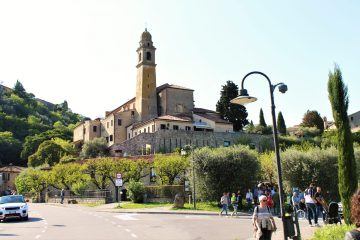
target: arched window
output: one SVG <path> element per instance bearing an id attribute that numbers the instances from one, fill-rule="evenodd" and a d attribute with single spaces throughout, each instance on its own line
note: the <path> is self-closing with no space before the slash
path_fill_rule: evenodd
<path id="1" fill-rule="evenodd" d="M 147 60 L 151 60 L 151 53 L 150 52 L 146 52 L 146 58 Z"/>
<path id="2" fill-rule="evenodd" d="M 139 63 L 141 60 L 141 53 L 139 53 Z"/>

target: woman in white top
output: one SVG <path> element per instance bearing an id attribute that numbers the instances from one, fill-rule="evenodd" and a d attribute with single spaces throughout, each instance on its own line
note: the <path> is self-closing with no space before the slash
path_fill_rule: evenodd
<path id="1" fill-rule="evenodd" d="M 273 217 L 269 209 L 266 204 L 267 198 L 266 196 L 262 195 L 259 198 L 259 206 L 255 207 L 253 216 L 252 220 L 254 228 L 254 235 L 255 239 L 262 240 L 271 240 L 271 236 L 273 231 L 276 231 L 276 225 Z"/>

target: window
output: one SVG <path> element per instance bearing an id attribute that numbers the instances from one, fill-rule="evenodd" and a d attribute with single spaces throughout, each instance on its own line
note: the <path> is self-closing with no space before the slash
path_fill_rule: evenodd
<path id="1" fill-rule="evenodd" d="M 106 141 L 108 144 L 109 141 L 109 137 L 106 137 Z"/>
<path id="2" fill-rule="evenodd" d="M 152 132 L 155 132 L 155 125 L 152 125 Z"/>
<path id="3" fill-rule="evenodd" d="M 146 128 L 144 128 L 144 133 L 146 133 Z"/>
<path id="4" fill-rule="evenodd" d="M 121 126 L 122 124 L 122 120 L 120 119 L 118 119 L 118 126 Z"/>
<path id="5" fill-rule="evenodd" d="M 93 132 L 97 132 L 97 126 L 93 126 Z"/>
<path id="6" fill-rule="evenodd" d="M 150 45 L 150 43 L 147 43 L 148 48 Z"/>
<path id="7" fill-rule="evenodd" d="M 107 122 L 107 128 L 109 128 L 109 122 Z"/>
<path id="8" fill-rule="evenodd" d="M 130 132 L 128 135 L 128 139 L 132 138 L 131 137 Z"/>
<path id="9" fill-rule="evenodd" d="M 179 130 L 179 126 L 177 125 L 173 125 L 173 130 Z"/>
<path id="10" fill-rule="evenodd" d="M 110 135 L 110 142 L 114 141 L 113 140 L 113 135 Z"/>
<path id="11" fill-rule="evenodd" d="M 111 126 L 113 126 L 113 120 L 111 120 Z"/>
<path id="12" fill-rule="evenodd" d="M 86 128 L 83 129 L 83 133 L 85 136 L 86 132 Z"/>
<path id="13" fill-rule="evenodd" d="M 150 126 L 148 126 L 148 132 L 150 132 Z"/>
<path id="14" fill-rule="evenodd" d="M 353 121 L 353 116 L 350 117 L 351 121 Z"/>
<path id="15" fill-rule="evenodd" d="M 229 147 L 230 145 L 230 141 L 224 141 L 223 147 L 224 146 L 225 147 Z"/>
<path id="16" fill-rule="evenodd" d="M 160 124 L 160 129 L 166 129 L 166 125 L 164 124 Z"/>
<path id="17" fill-rule="evenodd" d="M 191 127 L 190 126 L 186 126 L 185 129 L 187 131 L 191 131 Z"/>
<path id="18" fill-rule="evenodd" d="M 141 53 L 139 53 L 139 63 L 141 60 Z"/>
<path id="19" fill-rule="evenodd" d="M 146 60 L 152 61 L 151 60 L 151 53 L 150 52 L 146 52 Z"/>
<path id="20" fill-rule="evenodd" d="M 135 132 L 135 136 L 137 136 L 137 132 Z"/>
<path id="21" fill-rule="evenodd" d="M 131 111 L 131 116 L 134 116 L 135 112 L 133 111 Z"/>

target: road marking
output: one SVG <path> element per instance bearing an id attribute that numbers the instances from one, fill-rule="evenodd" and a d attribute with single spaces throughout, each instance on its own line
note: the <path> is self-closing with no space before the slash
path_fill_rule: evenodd
<path id="1" fill-rule="evenodd" d="M 120 228 L 124 226 L 120 225 L 117 225 L 117 227 L 121 227 Z"/>
<path id="2" fill-rule="evenodd" d="M 41 236 L 42 235 L 36 235 L 35 239 L 39 239 Z"/>
<path id="3" fill-rule="evenodd" d="M 46 231 L 47 230 L 42 230 L 42 233 L 45 233 Z"/>
<path id="4" fill-rule="evenodd" d="M 114 221 L 110 222 L 114 225 L 116 225 L 116 222 L 112 222 Z"/>
<path id="5" fill-rule="evenodd" d="M 130 221 L 139 220 L 133 217 L 137 215 L 138 214 L 120 214 L 122 215 L 117 215 L 113 217 L 117 218 L 121 220 L 128 221 Z"/>
<path id="6" fill-rule="evenodd" d="M 137 235 L 133 233 L 130 235 L 134 238 L 137 238 Z"/>
<path id="7" fill-rule="evenodd" d="M 130 233 L 132 231 L 129 229 L 125 229 L 126 232 Z"/>

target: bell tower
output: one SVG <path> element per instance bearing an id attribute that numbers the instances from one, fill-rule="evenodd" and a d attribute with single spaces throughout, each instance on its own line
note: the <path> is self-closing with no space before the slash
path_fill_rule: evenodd
<path id="1" fill-rule="evenodd" d="M 137 72 L 136 99 L 136 107 L 138 114 L 138 121 L 145 121 L 158 116 L 157 111 L 156 81 L 156 75 L 155 52 L 156 48 L 153 46 L 152 37 L 145 27 L 145 31 L 141 35 L 140 45 L 137 50 L 138 57 Z"/>

